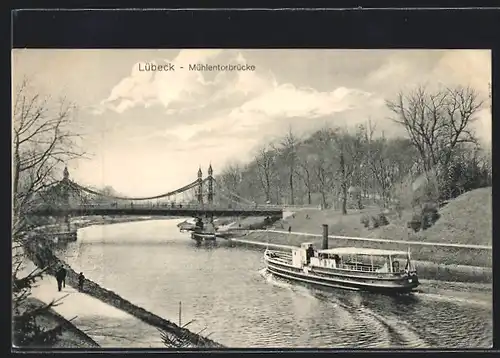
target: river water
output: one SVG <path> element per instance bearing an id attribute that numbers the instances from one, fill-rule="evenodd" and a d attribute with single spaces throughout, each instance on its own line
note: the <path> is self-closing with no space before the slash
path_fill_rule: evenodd
<path id="1" fill-rule="evenodd" d="M 187 233 L 180 233 L 175 226 L 180 220 L 159 220 L 87 227 L 78 231 L 78 241 L 70 244 L 62 253 L 73 268 L 84 273 L 88 278 L 117 293 L 132 302 L 167 319 L 178 322 L 180 301 L 182 325 L 194 319 L 187 327 L 196 332 L 203 330 L 203 334 L 229 347 L 241 347 L 378 348 L 404 347 L 409 348 L 427 347 L 432 348 L 486 348 L 492 346 L 492 286 L 443 282 L 423 281 L 420 292 L 407 297 L 396 297 L 339 290 L 327 292 L 295 285 L 266 274 L 261 250 L 229 246 L 223 241 L 210 245 L 197 246 Z M 150 330 L 143 335 L 152 335 Z M 127 345 L 133 347 L 133 341 Z"/>

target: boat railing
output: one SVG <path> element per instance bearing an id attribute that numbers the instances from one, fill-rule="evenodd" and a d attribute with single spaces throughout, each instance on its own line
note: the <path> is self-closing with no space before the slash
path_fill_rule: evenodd
<path id="1" fill-rule="evenodd" d="M 372 266 L 371 264 L 355 263 L 345 263 L 338 266 L 339 269 L 344 269 L 356 271 L 366 272 L 370 272 L 384 274 L 396 274 L 396 275 L 404 273 L 404 270 L 401 270 L 390 272 L 388 268 L 387 267 L 385 271 L 383 266 L 376 265 Z"/>
<path id="2" fill-rule="evenodd" d="M 370 272 L 376 272 L 381 268 L 377 266 L 371 267 L 372 266 L 357 264 L 359 265 L 353 264 L 342 264 L 338 266 L 338 268 L 343 269 L 359 271 Z"/>
<path id="3" fill-rule="evenodd" d="M 288 253 L 280 251 L 266 250 L 266 253 L 268 257 L 272 259 L 278 261 L 289 263 L 292 257 L 292 255 Z"/>

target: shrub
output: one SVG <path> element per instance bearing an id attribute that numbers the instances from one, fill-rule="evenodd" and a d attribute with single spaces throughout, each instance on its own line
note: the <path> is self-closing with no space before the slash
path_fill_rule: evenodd
<path id="1" fill-rule="evenodd" d="M 397 213 L 399 219 L 403 218 L 402 217 L 403 209 L 403 207 L 399 200 L 395 203 L 394 209 Z"/>
<path id="2" fill-rule="evenodd" d="M 429 228 L 439 219 L 440 215 L 438 212 L 438 205 L 434 203 L 430 202 L 429 203 L 425 203 L 422 207 L 421 214 L 421 230 L 425 230 Z"/>
<path id="3" fill-rule="evenodd" d="M 370 219 L 367 215 L 363 215 L 360 220 L 361 224 L 366 228 L 368 228 L 370 223 Z"/>
<path id="4" fill-rule="evenodd" d="M 380 214 L 371 217 L 372 227 L 375 228 L 376 228 L 388 225 L 389 223 L 389 222 L 385 214 L 384 213 L 380 213 Z"/>
<path id="5" fill-rule="evenodd" d="M 422 219 L 421 215 L 417 214 L 414 214 L 411 220 L 407 222 L 407 227 L 412 229 L 415 233 L 419 231 L 421 228 L 422 223 Z"/>
<path id="6" fill-rule="evenodd" d="M 385 226 L 389 224 L 389 222 L 385 214 L 384 213 L 380 213 L 378 216 L 378 220 L 379 226 Z"/>

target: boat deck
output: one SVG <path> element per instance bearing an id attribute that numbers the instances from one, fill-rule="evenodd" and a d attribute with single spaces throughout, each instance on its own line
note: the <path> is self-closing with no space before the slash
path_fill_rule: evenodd
<path id="1" fill-rule="evenodd" d="M 358 271 L 370 273 L 390 273 L 380 271 L 382 267 L 379 265 L 373 265 L 361 262 L 349 261 L 338 265 L 336 269 L 354 271 Z M 275 261 L 283 263 L 288 265 L 292 265 L 292 254 L 287 252 L 280 251 L 268 250 L 269 256 L 271 258 Z M 317 266 L 314 265 L 313 268 L 323 269 L 327 267 Z M 397 274 L 396 272 L 392 274 Z"/>

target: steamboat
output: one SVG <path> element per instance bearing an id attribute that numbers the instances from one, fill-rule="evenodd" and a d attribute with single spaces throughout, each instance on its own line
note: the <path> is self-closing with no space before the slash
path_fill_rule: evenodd
<path id="1" fill-rule="evenodd" d="M 291 252 L 278 251 L 266 249 L 264 255 L 267 270 L 275 276 L 290 280 L 322 287 L 381 292 L 386 293 L 408 293 L 414 290 L 419 284 L 417 273 L 410 256 L 410 251 L 396 251 L 366 248 L 344 247 L 316 250 L 312 243 L 304 243 L 298 248 L 293 248 Z M 406 261 L 404 267 L 400 264 L 400 260 Z"/>

